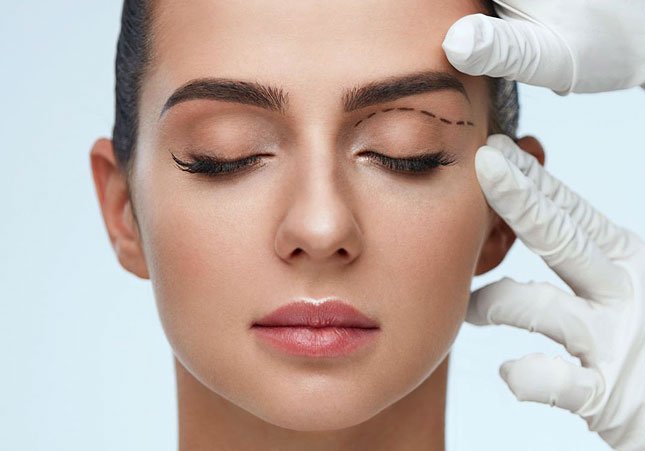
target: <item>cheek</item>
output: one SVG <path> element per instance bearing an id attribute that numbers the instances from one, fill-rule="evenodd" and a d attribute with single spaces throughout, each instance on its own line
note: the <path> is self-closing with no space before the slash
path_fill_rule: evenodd
<path id="1" fill-rule="evenodd" d="M 251 285 L 261 269 L 256 257 L 258 243 L 253 240 L 258 238 L 249 231 L 249 218 L 241 209 L 214 198 L 209 201 L 200 201 L 201 206 L 167 203 L 156 207 L 150 222 L 152 226 L 149 233 L 151 253 L 148 257 L 152 264 L 151 278 L 161 316 L 176 331 L 202 322 L 207 326 L 207 319 L 227 327 L 229 318 L 238 328 L 249 320 L 248 306 L 239 299 L 239 288 Z"/>
<path id="2" fill-rule="evenodd" d="M 248 410 L 253 411 L 256 407 L 253 400 L 262 398 L 254 390 L 263 383 L 253 378 L 259 361 L 253 354 L 251 335 L 248 328 L 262 306 L 263 299 L 277 280 L 267 273 L 266 259 L 259 256 L 259 249 L 267 245 L 259 242 L 266 234 L 266 221 L 252 220 L 258 213 L 236 204 L 234 196 L 197 196 L 193 193 L 185 192 L 178 197 L 195 201 L 176 203 L 169 201 L 173 197 L 158 196 L 154 211 L 150 211 L 148 236 L 150 253 L 145 256 L 153 268 L 150 274 L 161 324 L 175 357 L 188 372 L 205 387 L 238 405 L 248 402 Z"/>
<path id="3" fill-rule="evenodd" d="M 397 356 L 395 375 L 399 377 L 390 384 L 394 396 L 401 387 L 414 387 L 432 373 L 448 352 L 464 319 L 470 292 L 471 282 L 487 228 L 487 205 L 481 192 L 472 166 L 468 166 L 446 177 L 446 185 L 428 185 L 427 191 L 410 201 L 391 201 L 388 209 L 377 211 L 368 223 L 380 225 L 367 249 L 376 249 L 368 261 L 374 262 L 365 272 L 371 274 L 372 285 L 371 292 L 382 296 L 386 338 L 384 356 Z M 382 362 L 386 367 L 392 363 Z"/>

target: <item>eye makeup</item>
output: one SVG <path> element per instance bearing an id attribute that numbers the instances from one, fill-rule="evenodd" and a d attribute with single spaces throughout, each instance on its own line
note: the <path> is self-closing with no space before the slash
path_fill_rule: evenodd
<path id="1" fill-rule="evenodd" d="M 252 155 L 239 159 L 227 159 L 204 153 L 190 153 L 191 161 L 187 163 L 179 159 L 171 152 L 172 157 L 179 169 L 191 173 L 196 173 L 205 174 L 212 177 L 219 177 L 240 172 L 244 169 L 262 166 L 265 164 L 261 160 L 262 155 Z"/>
<path id="2" fill-rule="evenodd" d="M 448 166 L 457 163 L 457 157 L 453 154 L 443 150 L 436 152 L 419 154 L 401 158 L 394 158 L 372 150 L 367 150 L 360 153 L 390 171 L 404 175 L 411 175 L 415 176 L 428 174 L 440 166 Z M 191 161 L 187 162 L 180 160 L 171 152 L 172 157 L 178 168 L 185 172 L 203 174 L 212 177 L 220 177 L 241 172 L 248 168 L 258 168 L 266 165 L 261 156 L 271 156 L 269 155 L 252 155 L 239 159 L 226 159 L 209 155 L 205 153 L 190 153 Z"/>
<path id="3" fill-rule="evenodd" d="M 368 127 L 365 134 L 361 134 L 352 147 L 358 151 L 355 156 L 364 157 L 386 171 L 404 176 L 423 176 L 433 172 L 441 166 L 454 165 L 458 160 L 455 154 L 445 151 L 444 143 L 451 142 L 458 147 L 460 138 L 454 134 L 460 128 L 476 126 L 472 121 L 448 119 L 425 109 L 408 107 L 391 107 L 371 112 L 367 116 L 355 123 L 354 128 L 374 117 L 376 127 Z M 245 156 L 228 157 L 214 149 L 189 146 L 183 149 L 188 160 L 180 159 L 171 152 L 173 160 L 179 169 L 185 172 L 204 175 L 209 178 L 217 178 L 222 179 L 227 176 L 240 175 L 267 165 L 267 158 L 275 155 L 270 153 L 253 152 L 248 148 Z M 401 121 L 388 121 L 393 118 L 385 113 L 403 111 L 414 115 Z M 419 144 L 432 142 L 438 144 L 433 148 L 422 152 Z M 396 157 L 389 152 L 381 152 L 381 148 L 395 152 Z M 406 120 L 417 116 L 419 122 Z M 253 145 L 256 150 L 269 147 Z M 429 127 L 427 121 L 432 121 L 434 127 Z M 417 150 L 405 152 L 405 148 Z M 449 128 L 438 127 L 444 124 Z M 352 140 L 357 139 L 350 134 Z"/>
<path id="4" fill-rule="evenodd" d="M 428 173 L 440 166 L 448 166 L 456 163 L 457 159 L 456 156 L 445 151 L 440 151 L 432 153 L 425 153 L 403 158 L 394 158 L 369 150 L 363 153 L 374 159 L 389 170 L 410 175 L 423 175 Z"/>

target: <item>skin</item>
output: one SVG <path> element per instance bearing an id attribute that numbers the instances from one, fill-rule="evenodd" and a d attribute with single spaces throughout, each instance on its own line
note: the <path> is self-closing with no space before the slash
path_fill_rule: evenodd
<path id="1" fill-rule="evenodd" d="M 450 66 L 439 46 L 449 26 L 458 18 L 482 9 L 476 1 L 406 0 L 295 2 L 190 0 L 170 2 L 156 2 L 155 60 L 145 79 L 140 108 L 139 142 L 131 179 L 116 164 L 111 139 L 97 139 L 90 154 L 95 186 L 108 234 L 120 264 L 133 275 L 151 280 L 162 325 L 174 353 L 178 388 L 180 450 L 342 450 L 443 450 L 445 398 L 449 351 L 465 316 L 472 277 L 498 266 L 516 239 L 512 231 L 488 206 L 475 176 L 474 155 L 487 138 L 487 79 L 460 74 Z M 346 358 L 324 361 L 290 357 L 268 350 L 249 329 L 250 323 L 297 296 L 322 297 L 334 295 L 379 321 L 382 329 L 374 345 Z M 285 116 L 254 106 L 209 100 L 193 100 L 174 105 L 159 119 L 160 110 L 172 92 L 187 81 L 207 76 L 228 77 L 282 87 L 288 93 L 289 109 Z M 341 90 L 386 77 L 429 69 L 449 72 L 463 82 L 471 102 L 455 91 L 445 90 L 414 95 L 345 114 L 341 101 Z M 223 180 L 181 171 L 170 155 L 190 161 L 186 146 L 196 146 L 227 158 L 269 153 L 264 166 Z M 417 178 L 394 173 L 358 153 L 368 146 L 394 158 L 445 148 L 458 157 L 456 163 Z M 472 120 L 474 127 L 451 125 L 408 111 L 381 112 L 390 106 L 426 109 L 447 118 Z M 524 138 L 518 143 L 544 165 L 544 151 L 534 138 Z M 354 124 L 375 111 L 382 111 L 355 128 Z"/>

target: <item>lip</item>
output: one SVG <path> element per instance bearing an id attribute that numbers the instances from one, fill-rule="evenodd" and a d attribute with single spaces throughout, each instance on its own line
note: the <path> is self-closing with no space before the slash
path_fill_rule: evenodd
<path id="1" fill-rule="evenodd" d="M 307 302 L 303 300 L 284 305 L 253 323 L 251 328 L 260 339 L 274 348 L 292 355 L 315 357 L 338 357 L 352 353 L 364 347 L 375 340 L 380 330 L 378 322 L 370 318 L 350 305 L 336 299 L 321 303 Z"/>
<path id="2" fill-rule="evenodd" d="M 351 327 L 369 329 L 378 328 L 379 324 L 350 305 L 337 299 L 326 301 L 322 303 L 308 302 L 303 300 L 290 303 L 280 307 L 257 321 L 252 325 L 265 326 L 295 326 L 318 327 Z"/>

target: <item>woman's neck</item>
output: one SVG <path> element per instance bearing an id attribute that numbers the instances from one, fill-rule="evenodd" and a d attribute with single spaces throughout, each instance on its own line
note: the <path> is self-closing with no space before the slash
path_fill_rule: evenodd
<path id="1" fill-rule="evenodd" d="M 288 451 L 337 451 L 351 449 L 423 451 L 444 451 L 445 404 L 449 353 L 431 375 L 413 391 L 365 422 L 345 429 L 332 431 L 299 432 L 275 426 L 266 422 L 233 404 L 213 392 L 198 381 L 175 359 L 177 382 L 179 427 L 179 451 L 216 451 L 225 450 L 248 451 L 262 449 Z"/>

